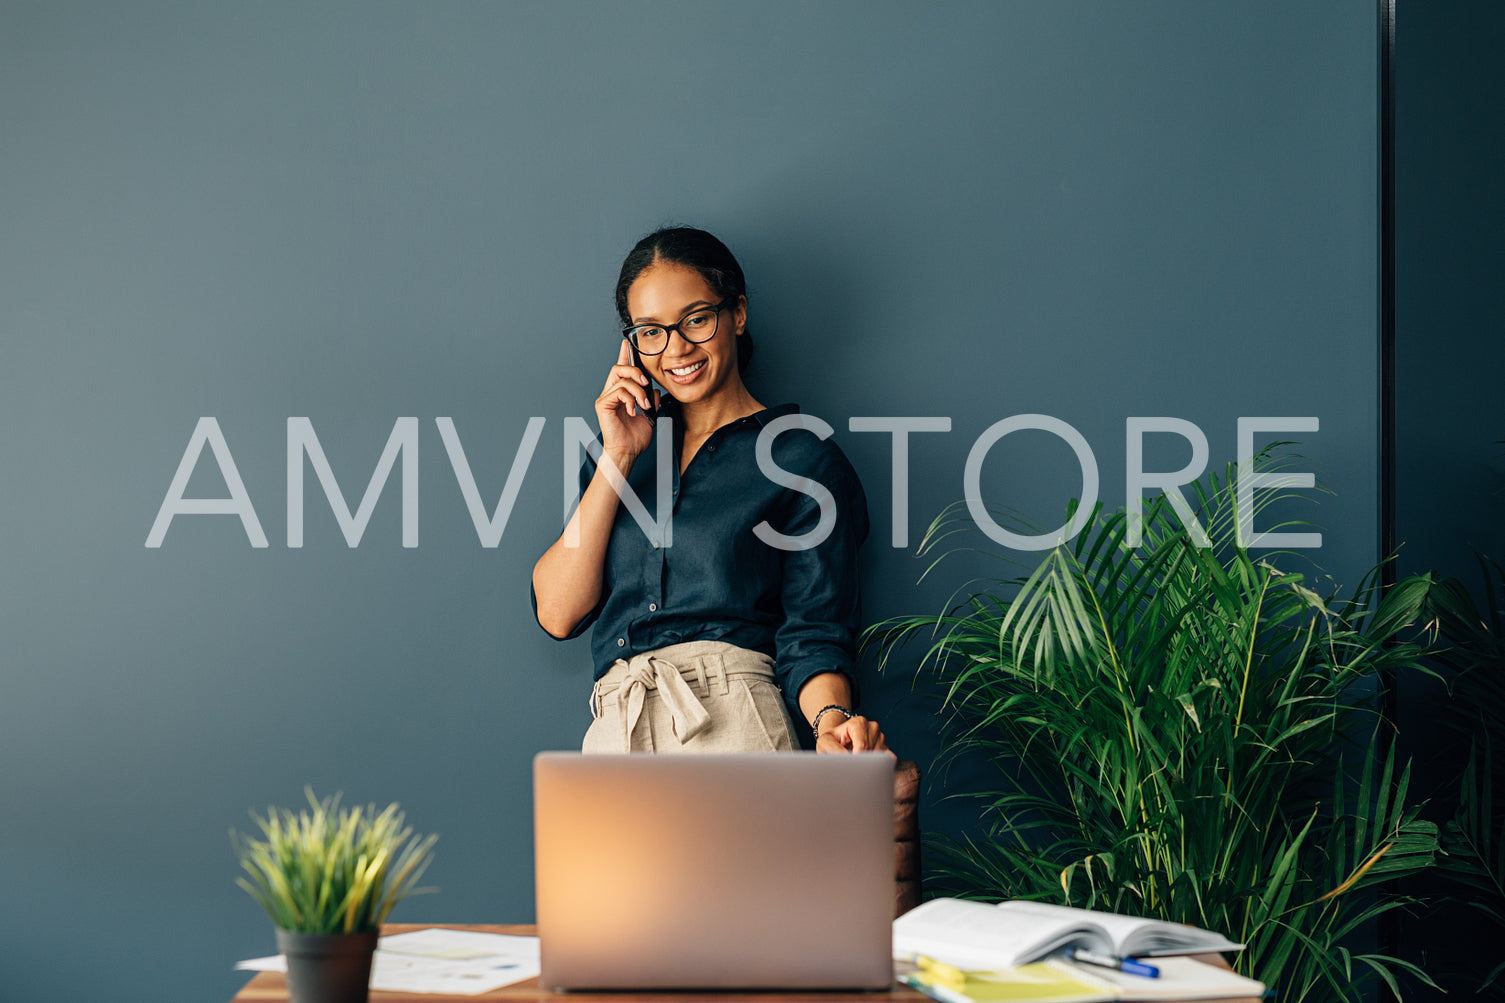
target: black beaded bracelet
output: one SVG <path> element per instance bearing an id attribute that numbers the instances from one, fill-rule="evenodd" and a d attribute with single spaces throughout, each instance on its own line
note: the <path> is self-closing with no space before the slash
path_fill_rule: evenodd
<path id="1" fill-rule="evenodd" d="M 815 715 L 811 725 L 813 733 L 817 739 L 819 735 L 819 725 L 822 718 L 827 712 L 834 710 L 843 713 L 847 719 L 852 719 L 855 715 L 853 711 L 840 705 L 831 704 L 824 707 Z"/>

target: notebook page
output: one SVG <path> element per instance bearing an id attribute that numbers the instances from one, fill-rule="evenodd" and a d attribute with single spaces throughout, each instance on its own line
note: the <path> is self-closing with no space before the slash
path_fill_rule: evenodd
<path id="1" fill-rule="evenodd" d="M 1040 957 L 1067 943 L 1080 943 L 1101 950 L 1111 950 L 1103 935 L 1077 916 L 1051 917 L 1048 923 L 1033 913 L 1005 911 L 985 904 L 951 899 L 939 899 L 926 902 L 893 922 L 893 947 L 895 958 L 918 953 L 969 971 L 1007 968 Z M 1089 920 L 1097 918 L 1087 913 Z"/>

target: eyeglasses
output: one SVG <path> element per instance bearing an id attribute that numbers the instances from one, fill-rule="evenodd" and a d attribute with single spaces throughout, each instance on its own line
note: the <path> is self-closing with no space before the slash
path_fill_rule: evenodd
<path id="1" fill-rule="evenodd" d="M 738 296 L 730 296 L 714 306 L 697 308 L 680 319 L 677 323 L 669 325 L 645 324 L 631 326 L 623 329 L 623 336 L 630 341 L 640 354 L 650 356 L 660 354 L 668 347 L 671 332 L 678 332 L 686 342 L 697 344 L 709 341 L 717 333 L 719 313 L 737 300 Z"/>

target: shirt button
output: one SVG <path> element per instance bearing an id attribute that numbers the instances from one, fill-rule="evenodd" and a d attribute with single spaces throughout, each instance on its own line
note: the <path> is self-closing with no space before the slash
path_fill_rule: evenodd
<path id="1" fill-rule="evenodd" d="M 625 647 L 625 639 L 619 637 L 616 642 L 618 647 Z"/>
<path id="2" fill-rule="evenodd" d="M 652 542 L 652 546 L 655 550 L 660 548 L 660 543 L 656 540 Z"/>
<path id="3" fill-rule="evenodd" d="M 706 447 L 709 452 L 714 452 L 716 448 L 715 444 L 711 444 Z"/>
<path id="4" fill-rule="evenodd" d="M 656 603 L 650 603 L 648 609 L 652 612 L 656 611 L 658 608 Z"/>

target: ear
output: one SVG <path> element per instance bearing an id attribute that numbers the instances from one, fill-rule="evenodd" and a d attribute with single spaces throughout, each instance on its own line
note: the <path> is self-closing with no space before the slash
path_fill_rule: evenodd
<path id="1" fill-rule="evenodd" d="M 739 298 L 733 309 L 736 323 L 735 334 L 740 337 L 743 333 L 745 329 L 747 318 L 747 299 L 745 295 L 739 296 Z"/>

